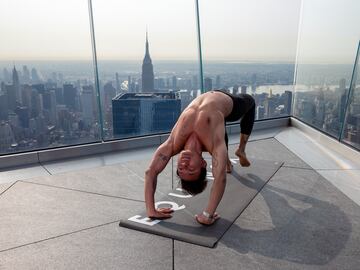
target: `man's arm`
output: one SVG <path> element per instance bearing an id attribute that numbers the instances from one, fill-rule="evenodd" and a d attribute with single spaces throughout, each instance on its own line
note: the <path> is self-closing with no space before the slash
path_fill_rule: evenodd
<path id="1" fill-rule="evenodd" d="M 207 217 L 202 214 L 195 216 L 196 220 L 201 224 L 210 225 L 214 223 L 220 216 L 215 212 L 221 200 L 225 190 L 226 182 L 226 167 L 227 159 L 228 155 L 225 143 L 223 140 L 217 142 L 217 147 L 213 150 L 212 155 L 212 170 L 214 179 L 207 207 L 203 210 L 208 213 L 212 218 Z"/>
<path id="2" fill-rule="evenodd" d="M 156 188 L 157 181 L 157 177 L 163 170 L 166 166 L 171 157 L 174 155 L 173 146 L 173 140 L 171 135 L 156 151 L 153 157 L 149 167 L 145 173 L 145 199 L 147 215 L 148 217 L 159 218 L 166 218 L 171 217 L 170 213 L 172 212 L 168 209 L 155 209 L 154 195 Z"/>
<path id="3" fill-rule="evenodd" d="M 226 184 L 226 173 L 227 155 L 227 151 L 226 146 L 224 142 L 222 142 L 215 148 L 212 154 L 212 170 L 214 178 L 213 184 L 211 190 L 209 201 L 205 211 L 212 215 L 215 213 L 216 209 L 220 202 L 224 193 Z"/>

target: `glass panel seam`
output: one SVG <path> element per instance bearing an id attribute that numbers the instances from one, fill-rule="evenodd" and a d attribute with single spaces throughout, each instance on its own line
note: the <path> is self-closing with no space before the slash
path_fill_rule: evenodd
<path id="1" fill-rule="evenodd" d="M 104 135 L 103 120 L 101 103 L 101 99 L 98 72 L 96 47 L 95 36 L 94 23 L 92 5 L 92 0 L 88 0 L 89 14 L 90 27 L 93 56 L 94 74 L 97 103 L 99 112 L 99 120 L 101 132 L 101 140 L 103 143 L 105 139 Z"/>

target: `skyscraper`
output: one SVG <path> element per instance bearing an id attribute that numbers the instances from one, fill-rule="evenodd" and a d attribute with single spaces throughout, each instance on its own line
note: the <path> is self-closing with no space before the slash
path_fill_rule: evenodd
<path id="1" fill-rule="evenodd" d="M 121 89 L 120 87 L 120 83 L 119 74 L 117 71 L 115 75 L 116 79 L 116 89 L 117 93 L 119 93 Z"/>
<path id="2" fill-rule="evenodd" d="M 215 88 L 218 89 L 222 88 L 221 87 L 221 79 L 220 75 L 217 75 L 216 78 Z"/>
<path id="3" fill-rule="evenodd" d="M 142 70 L 142 92 L 146 93 L 147 92 L 153 92 L 154 90 L 154 75 L 152 61 L 150 57 L 149 51 L 148 34 L 146 31 L 146 47 L 145 56 L 143 61 Z"/>
<path id="4" fill-rule="evenodd" d="M 241 87 L 241 94 L 246 94 L 247 92 L 247 87 L 248 86 L 244 85 L 242 86 Z"/>
<path id="5" fill-rule="evenodd" d="M 204 80 L 204 85 L 205 91 L 209 91 L 212 90 L 212 79 L 208 77 L 207 76 Z"/>
<path id="6" fill-rule="evenodd" d="M 25 64 L 23 67 L 23 83 L 30 83 L 30 72 Z"/>
<path id="7" fill-rule="evenodd" d="M 12 72 L 12 74 L 13 84 L 15 93 L 16 101 L 20 102 L 21 103 L 20 89 L 20 85 L 19 76 L 17 71 L 15 67 L 15 65 Z"/>
<path id="8" fill-rule="evenodd" d="M 123 93 L 112 99 L 113 131 L 115 136 L 141 135 L 162 132 L 168 132 L 173 127 L 181 112 L 181 100 L 176 97 L 175 93 L 155 93 L 151 94 L 135 93 Z"/>
<path id="9" fill-rule="evenodd" d="M 287 89 L 284 93 L 285 99 L 285 110 L 287 115 L 291 115 L 292 107 L 292 91 L 287 91 Z"/>
<path id="10" fill-rule="evenodd" d="M 172 88 L 174 91 L 177 90 L 178 86 L 177 85 L 177 78 L 174 74 L 174 76 L 172 76 Z"/>
<path id="11" fill-rule="evenodd" d="M 77 89 L 71 84 L 64 84 L 63 87 L 63 92 L 64 102 L 66 106 L 70 109 L 75 109 L 76 107 L 76 103 Z"/>
<path id="12" fill-rule="evenodd" d="M 8 109 L 12 111 L 14 111 L 16 107 L 16 96 L 15 92 L 14 85 L 10 84 L 5 84 L 5 94 L 7 95 L 8 101 Z"/>
<path id="13" fill-rule="evenodd" d="M 82 89 L 81 97 L 80 98 L 82 106 L 83 112 L 83 118 L 86 125 L 90 125 L 93 123 L 94 113 L 94 89 L 92 85 L 88 85 L 90 86 L 83 86 Z"/>

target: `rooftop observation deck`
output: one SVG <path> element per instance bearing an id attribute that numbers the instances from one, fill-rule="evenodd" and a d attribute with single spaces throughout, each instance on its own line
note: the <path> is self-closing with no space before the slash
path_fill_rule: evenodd
<path id="1" fill-rule="evenodd" d="M 38 164 L 22 168 L 3 169 L 0 173 L 0 269 L 201 269 L 359 269 L 360 259 L 360 154 L 296 121 L 293 126 L 256 130 L 253 134 L 247 148 L 248 157 L 253 158 L 286 162 L 256 197 L 225 234 L 214 249 L 207 248 L 119 227 L 119 220 L 130 216 L 135 211 L 144 207 L 143 189 L 144 171 L 156 147 L 151 147 L 97 155 L 62 161 Z M 173 173 L 174 162 L 170 162 L 158 181 L 158 190 L 164 193 L 178 183 Z M 238 134 L 230 135 L 230 156 L 238 143 Z"/>

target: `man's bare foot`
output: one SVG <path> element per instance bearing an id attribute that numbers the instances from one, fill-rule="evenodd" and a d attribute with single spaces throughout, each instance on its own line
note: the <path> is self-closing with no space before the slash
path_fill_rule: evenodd
<path id="1" fill-rule="evenodd" d="M 245 167 L 249 167 L 250 165 L 250 163 L 246 156 L 245 152 L 240 150 L 239 148 L 235 153 L 235 155 L 239 157 L 239 159 L 241 166 Z"/>
<path id="2" fill-rule="evenodd" d="M 232 171 L 233 166 L 230 160 L 228 158 L 227 162 L 226 171 L 227 173 L 231 173 Z"/>

